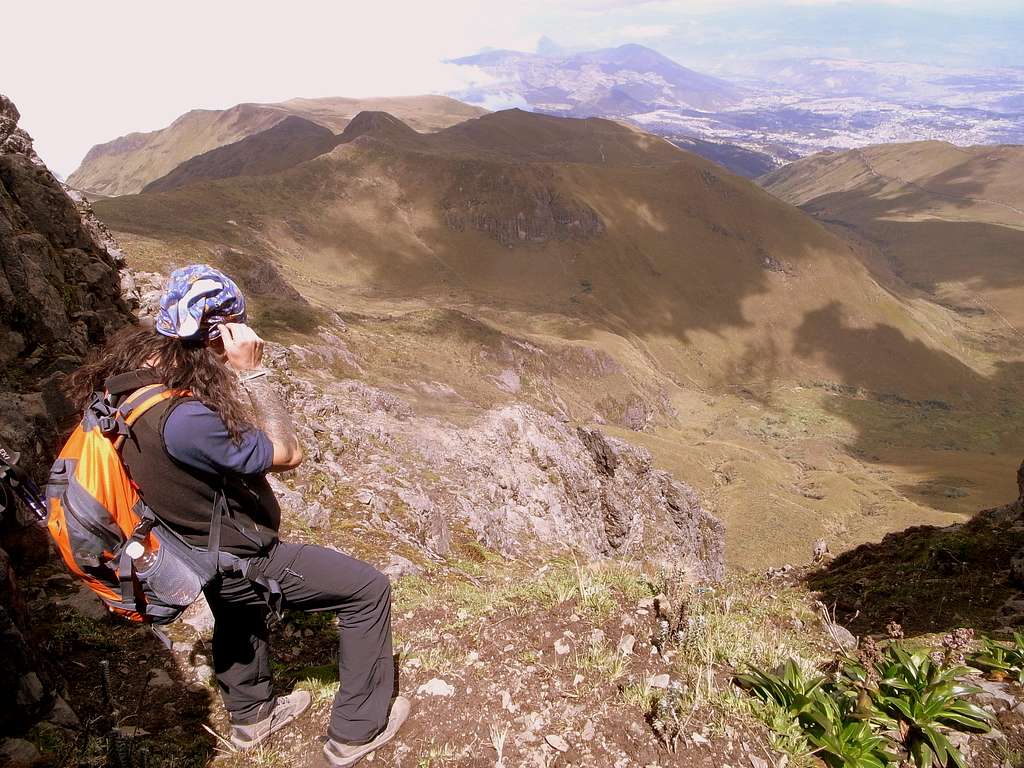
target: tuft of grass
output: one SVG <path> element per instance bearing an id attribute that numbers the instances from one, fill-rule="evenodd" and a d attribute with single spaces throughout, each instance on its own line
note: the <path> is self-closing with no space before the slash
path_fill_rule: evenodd
<path id="1" fill-rule="evenodd" d="M 116 650 L 123 641 L 113 630 L 117 629 L 105 620 L 98 620 L 87 617 L 78 611 L 68 607 L 61 607 L 57 609 L 58 616 L 50 631 L 50 638 L 63 646 L 74 648 L 89 646 L 98 650 L 109 651 Z"/>
<path id="2" fill-rule="evenodd" d="M 257 745 L 244 753 L 243 761 L 243 765 L 253 768 L 288 768 L 294 764 L 294 758 L 288 754 L 285 748 L 276 744 L 275 740 L 271 739 L 263 743 Z"/>
<path id="3" fill-rule="evenodd" d="M 393 610 L 397 612 L 414 611 L 438 601 L 438 593 L 441 588 L 437 587 L 424 577 L 409 575 L 400 579 L 392 585 L 392 592 Z"/>
<path id="4" fill-rule="evenodd" d="M 339 687 L 338 669 L 336 664 L 326 664 L 319 666 L 306 668 L 298 673 L 295 688 L 309 691 L 315 702 L 327 702 L 333 700 Z"/>
<path id="5" fill-rule="evenodd" d="M 592 642 L 582 653 L 578 650 L 574 652 L 575 667 L 582 673 L 590 673 L 610 683 L 614 683 L 624 676 L 626 670 L 627 660 L 619 653 L 617 648 L 606 641 L 602 640 L 597 642 Z"/>
<path id="6" fill-rule="evenodd" d="M 678 642 L 678 659 L 682 668 L 723 664 L 734 669 L 753 665 L 771 669 L 791 658 L 806 671 L 812 670 L 828 656 L 818 634 L 805 630 L 809 626 L 817 626 L 819 621 L 804 594 L 795 589 L 766 583 L 762 577 L 741 577 L 728 579 L 712 587 L 696 587 L 683 593 L 683 603 L 680 607 L 685 616 Z"/>
<path id="7" fill-rule="evenodd" d="M 458 752 L 455 746 L 450 743 L 446 742 L 442 744 L 431 744 L 425 755 L 419 758 L 417 762 L 417 768 L 437 768 L 441 766 L 452 764 L 452 761 L 458 756 Z"/>
<path id="8" fill-rule="evenodd" d="M 525 664 L 537 664 L 541 659 L 541 653 L 535 649 L 524 649 L 517 654 L 517 659 Z"/>
<path id="9" fill-rule="evenodd" d="M 432 671 L 440 675 L 449 674 L 464 667 L 465 663 L 465 653 L 442 643 L 419 648 L 408 645 L 402 651 L 402 659 L 418 659 L 423 669 Z"/>
<path id="10" fill-rule="evenodd" d="M 400 612 L 432 607 L 454 608 L 464 622 L 503 612 L 521 616 L 573 602 L 573 609 L 597 624 L 603 623 L 619 609 L 620 601 L 632 603 L 641 597 L 654 594 L 653 587 L 635 570 L 624 564 L 612 561 L 584 566 L 574 558 L 564 557 L 552 561 L 534 573 L 523 575 L 521 563 L 510 563 L 491 551 L 477 545 L 473 547 L 462 547 L 461 556 L 443 566 L 435 566 L 422 576 L 402 578 L 395 586 L 393 592 L 396 610 Z"/>
<path id="11" fill-rule="evenodd" d="M 655 690 L 648 683 L 645 675 L 639 682 L 632 682 L 622 687 L 620 691 L 620 696 L 627 705 L 645 714 L 645 715 L 652 710 L 655 698 Z"/>
<path id="12" fill-rule="evenodd" d="M 496 753 L 496 759 L 495 768 L 504 768 L 504 751 L 507 738 L 510 730 L 510 726 L 506 725 L 503 729 L 499 729 L 493 722 L 489 727 L 489 733 L 491 745 Z"/>

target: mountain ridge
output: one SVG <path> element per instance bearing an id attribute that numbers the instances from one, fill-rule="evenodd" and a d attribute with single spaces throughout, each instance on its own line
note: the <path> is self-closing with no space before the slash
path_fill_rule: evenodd
<path id="1" fill-rule="evenodd" d="M 144 185 L 142 192 L 166 191 L 202 179 L 223 178 L 244 175 L 259 175 L 281 170 L 330 150 L 335 145 L 335 137 L 330 129 L 296 115 L 289 115 L 266 130 L 252 134 L 235 142 L 213 149 L 188 159 L 167 174 Z"/>
<path id="2" fill-rule="evenodd" d="M 815 154 L 761 177 L 760 182 L 775 195 L 802 208 L 818 218 L 844 227 L 874 243 L 879 256 L 871 262 L 879 276 L 906 291 L 915 291 L 973 318 L 981 333 L 996 335 L 1007 352 L 1018 345 L 1024 318 L 1015 290 L 1024 282 L 1019 265 L 1019 254 L 1024 252 L 1024 197 L 1018 180 L 1024 169 L 1024 145 L 985 145 L 961 147 L 944 142 L 930 141 L 873 146 L 841 152 Z"/>
<path id="3" fill-rule="evenodd" d="M 330 97 L 315 99 L 298 98 L 278 103 L 243 103 L 224 110 L 192 110 L 178 117 L 168 127 L 145 133 L 133 133 L 91 148 L 80 166 L 68 178 L 69 184 L 95 196 L 110 196 L 138 192 L 147 184 L 171 172 L 180 164 L 195 156 L 269 129 L 290 115 L 297 115 L 336 131 L 342 131 L 350 118 L 367 108 L 386 108 L 406 116 L 413 124 L 426 130 L 437 130 L 460 120 L 481 114 L 485 111 L 444 96 L 415 96 L 407 97 L 356 99 Z"/>

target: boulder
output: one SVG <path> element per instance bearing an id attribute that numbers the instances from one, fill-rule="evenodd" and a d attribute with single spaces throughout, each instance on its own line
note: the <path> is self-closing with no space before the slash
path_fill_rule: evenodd
<path id="1" fill-rule="evenodd" d="M 36 746 L 26 740 L 14 738 L 0 742 L 0 764 L 8 768 L 32 768 L 43 765 L 45 762 Z"/>

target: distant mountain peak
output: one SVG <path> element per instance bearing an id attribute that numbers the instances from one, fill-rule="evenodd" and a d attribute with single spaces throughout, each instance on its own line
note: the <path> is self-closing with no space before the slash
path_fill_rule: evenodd
<path id="1" fill-rule="evenodd" d="M 538 53 L 498 50 L 456 59 L 452 63 L 479 68 L 492 77 L 491 81 L 458 94 L 459 98 L 472 103 L 486 104 L 511 103 L 510 94 L 537 111 L 570 116 L 624 116 L 664 110 L 716 110 L 735 105 L 743 96 L 742 89 L 726 81 L 688 69 L 652 48 L 636 43 L 590 51 L 570 52 L 551 44 L 545 37 L 538 46 Z"/>
<path id="2" fill-rule="evenodd" d="M 416 131 L 395 116 L 385 111 L 371 110 L 364 110 L 354 116 L 341 135 L 339 143 L 345 143 L 356 139 L 361 136 L 370 134 L 385 135 L 390 138 L 413 137 L 418 135 Z"/>
<path id="3" fill-rule="evenodd" d="M 544 35 L 538 41 L 536 47 L 536 53 L 541 56 L 557 56 L 562 55 L 566 52 L 565 48 L 557 43 L 550 36 Z"/>

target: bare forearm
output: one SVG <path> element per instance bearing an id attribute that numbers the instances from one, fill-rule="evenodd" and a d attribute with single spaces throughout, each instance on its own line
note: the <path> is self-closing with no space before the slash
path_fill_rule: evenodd
<path id="1" fill-rule="evenodd" d="M 278 393 L 265 376 L 245 381 L 244 387 L 252 402 L 255 425 L 267 435 L 275 449 L 274 465 L 291 464 L 297 465 L 302 456 L 301 449 L 290 413 Z"/>

